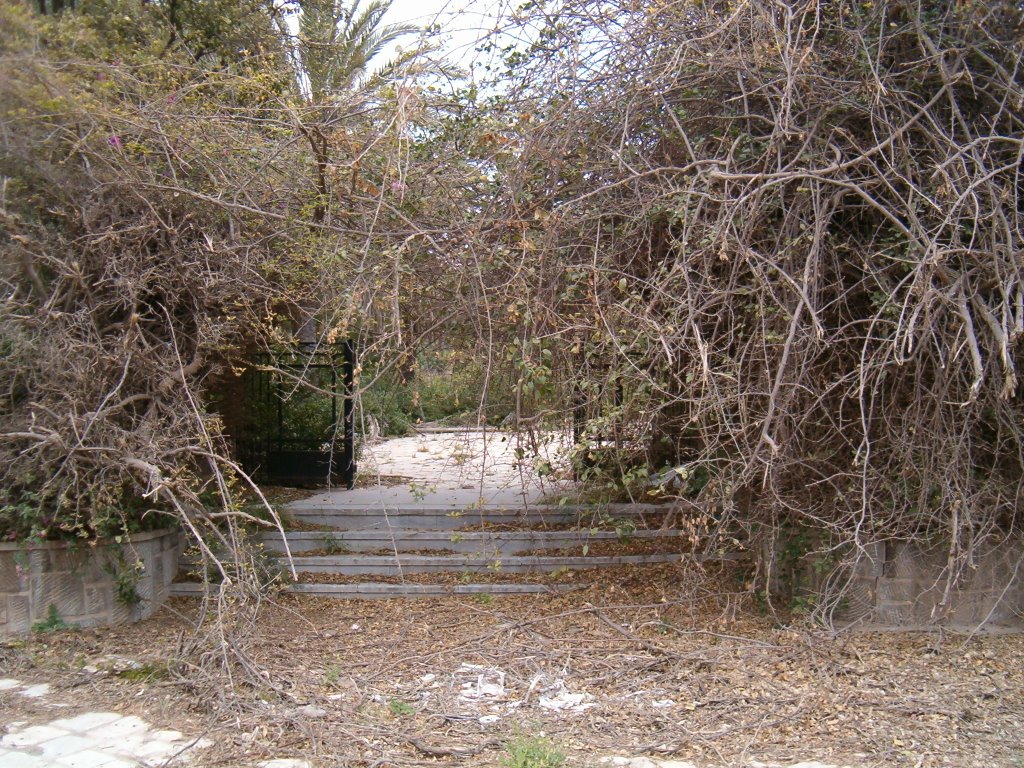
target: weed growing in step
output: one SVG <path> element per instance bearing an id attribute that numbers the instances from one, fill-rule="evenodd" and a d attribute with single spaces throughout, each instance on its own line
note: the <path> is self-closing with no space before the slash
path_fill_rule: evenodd
<path id="1" fill-rule="evenodd" d="M 336 555 L 347 554 L 351 551 L 345 542 L 332 533 L 327 533 L 320 537 L 321 548 L 329 555 Z"/>

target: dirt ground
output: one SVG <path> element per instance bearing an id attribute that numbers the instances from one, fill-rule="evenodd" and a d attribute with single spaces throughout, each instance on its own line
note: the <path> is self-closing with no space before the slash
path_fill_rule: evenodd
<path id="1" fill-rule="evenodd" d="M 226 678 L 199 674 L 184 682 L 169 662 L 195 617 L 199 601 L 177 599 L 152 619 L 133 626 L 38 635 L 24 641 L 0 643 L 2 674 L 54 686 L 47 703 L 0 691 L 0 708 L 9 720 L 41 721 L 95 708 L 137 714 L 158 725 L 209 739 L 214 745 L 193 755 L 190 766 L 247 766 L 271 758 L 304 758 L 314 766 L 498 766 L 508 759 L 510 745 L 540 734 L 567 756 L 566 766 L 597 766 L 602 755 L 623 755 L 694 761 L 698 766 L 744 766 L 759 761 L 786 765 L 811 760 L 850 766 L 1024 766 L 1024 635 L 973 636 L 946 633 L 850 632 L 837 635 L 796 622 L 786 628 L 728 587 L 710 594 L 708 584 L 729 585 L 730 579 L 667 566 L 624 574 L 595 587 L 557 596 L 472 596 L 414 600 L 354 601 L 284 597 L 264 605 L 257 623 L 246 630 L 251 657 L 263 672 L 266 687 L 256 690 L 240 682 L 233 694 Z M 142 666 L 119 671 L 102 660 L 131 659 Z M 66 705 L 54 715 L 53 700 Z"/>

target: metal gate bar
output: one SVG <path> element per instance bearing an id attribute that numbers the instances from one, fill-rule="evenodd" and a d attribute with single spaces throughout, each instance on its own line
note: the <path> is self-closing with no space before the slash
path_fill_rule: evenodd
<path id="1" fill-rule="evenodd" d="M 241 461 L 246 470 L 268 482 L 289 485 L 342 486 L 350 489 L 354 487 L 356 476 L 354 421 L 354 378 L 357 355 L 353 341 L 347 340 L 329 347 L 306 344 L 255 357 L 249 374 L 253 377 L 250 387 L 255 426 L 242 442 Z M 330 426 L 326 431 L 301 433 L 300 425 L 289 423 L 288 402 L 284 396 L 285 380 L 273 376 L 275 370 L 296 371 L 299 376 L 307 376 L 316 371 L 330 371 L 329 394 L 312 393 L 306 397 L 328 397 L 330 401 Z M 259 414 L 260 403 L 268 403 L 272 398 L 276 412 L 270 425 Z M 339 366 L 342 404 L 340 423 L 338 418 Z"/>

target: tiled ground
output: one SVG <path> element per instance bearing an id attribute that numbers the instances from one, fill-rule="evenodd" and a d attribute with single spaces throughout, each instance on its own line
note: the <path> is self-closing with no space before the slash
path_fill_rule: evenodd
<path id="1" fill-rule="evenodd" d="M 204 740 L 189 737 L 175 730 L 159 730 L 137 716 L 92 711 L 54 719 L 45 723 L 30 724 L 24 721 L 0 722 L 6 732 L 0 738 L 0 767 L 5 768 L 135 768 L 139 766 L 186 764 L 192 752 L 207 745 Z M 31 698 L 57 698 L 47 684 L 27 684 L 15 679 L 0 679 L 0 689 Z M 56 702 L 68 708 L 69 702 Z"/>

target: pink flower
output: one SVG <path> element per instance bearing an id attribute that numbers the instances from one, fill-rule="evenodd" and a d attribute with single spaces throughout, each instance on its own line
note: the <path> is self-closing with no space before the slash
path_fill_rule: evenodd
<path id="1" fill-rule="evenodd" d="M 116 135 L 113 135 L 108 138 L 108 143 L 113 147 L 120 150 L 122 147 L 122 142 L 120 137 Z"/>
<path id="2" fill-rule="evenodd" d="M 406 188 L 405 183 L 400 180 L 392 181 L 390 187 L 393 192 L 400 194 L 405 192 Z"/>

